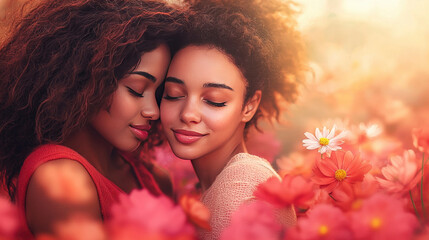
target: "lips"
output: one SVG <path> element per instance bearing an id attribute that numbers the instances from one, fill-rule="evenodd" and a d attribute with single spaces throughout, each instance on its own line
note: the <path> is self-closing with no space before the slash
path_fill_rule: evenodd
<path id="1" fill-rule="evenodd" d="M 139 140 L 143 141 L 147 139 L 149 134 L 148 132 L 150 129 L 151 128 L 150 125 L 130 125 L 130 128 L 133 133 Z"/>
<path id="2" fill-rule="evenodd" d="M 208 134 L 202 134 L 197 132 L 184 130 L 173 130 L 173 132 L 177 141 L 183 144 L 191 144 L 197 141 L 203 137 L 207 135 Z"/>

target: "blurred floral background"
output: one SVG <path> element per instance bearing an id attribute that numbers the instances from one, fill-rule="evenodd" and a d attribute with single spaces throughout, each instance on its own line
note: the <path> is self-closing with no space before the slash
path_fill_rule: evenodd
<path id="1" fill-rule="evenodd" d="M 429 6 L 429 1 L 415 0 L 408 1 L 402 0 L 357 0 L 301 0 L 302 12 L 298 23 L 307 44 L 308 55 L 314 72 L 314 77 L 310 75 L 298 101 L 285 116 L 287 124 L 279 127 L 278 135 L 282 143 L 282 153 L 287 154 L 299 146 L 302 133 L 317 126 L 326 125 L 332 128 L 332 123 L 358 125 L 362 123 L 375 123 L 382 127 L 387 136 L 397 138 L 404 147 L 412 147 L 410 130 L 415 127 L 423 126 L 429 122 L 428 94 L 429 86 L 428 80 L 429 74 L 429 16 L 425 13 Z"/>

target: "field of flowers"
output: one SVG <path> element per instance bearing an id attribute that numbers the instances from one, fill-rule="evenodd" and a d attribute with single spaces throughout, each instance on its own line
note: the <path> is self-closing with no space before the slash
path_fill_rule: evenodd
<path id="1" fill-rule="evenodd" d="M 303 36 L 306 41 L 310 63 L 312 69 L 301 89 L 300 97 L 294 105 L 288 106 L 280 124 L 263 125 L 264 133 L 252 131 L 248 137 L 248 147 L 251 153 L 262 156 L 271 162 L 284 180 L 270 179 L 255 191 L 256 201 L 243 206 L 234 214 L 231 224 L 223 233 L 221 239 L 429 239 L 429 107 L 429 83 L 429 20 L 425 9 L 429 7 L 429 1 L 381 0 L 322 0 L 318 1 L 300 0 L 302 11 L 299 23 Z M 166 145 L 156 150 L 156 157 L 159 163 L 170 171 L 177 193 L 177 203 L 165 197 L 153 197 L 145 191 L 134 191 L 131 195 L 122 197 L 120 202 L 114 207 L 112 219 L 103 224 L 78 216 L 58 224 L 56 235 L 41 235 L 36 239 L 196 239 L 196 227 L 210 228 L 207 222 L 210 214 L 198 200 L 197 180 L 189 161 L 176 159 Z M 20 237 L 22 227 L 15 208 L 4 196 L 0 201 L 0 239 L 14 239 Z M 297 226 L 285 227 L 277 218 L 274 211 L 294 204 L 298 217 Z M 0 16 L 4 16 L 3 6 L 0 0 Z"/>

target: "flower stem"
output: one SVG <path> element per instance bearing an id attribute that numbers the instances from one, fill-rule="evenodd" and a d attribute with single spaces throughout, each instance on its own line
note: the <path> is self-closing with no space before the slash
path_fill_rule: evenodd
<path id="1" fill-rule="evenodd" d="M 332 193 L 327 194 L 330 196 L 328 197 L 331 197 L 334 201 L 338 201 L 331 195 Z"/>
<path id="2" fill-rule="evenodd" d="M 413 198 L 411 190 L 409 191 L 411 202 L 413 206 L 416 216 L 419 220 L 420 222 L 420 217 L 419 215 L 414 201 Z"/>
<path id="3" fill-rule="evenodd" d="M 424 222 L 425 222 L 427 217 L 426 216 L 425 208 L 424 204 L 423 193 L 423 189 L 424 173 L 424 167 L 425 161 L 424 154 L 423 152 L 422 163 L 422 168 L 421 172 L 422 170 L 421 184 L 420 195 L 421 199 L 422 211 L 422 217 Z"/>

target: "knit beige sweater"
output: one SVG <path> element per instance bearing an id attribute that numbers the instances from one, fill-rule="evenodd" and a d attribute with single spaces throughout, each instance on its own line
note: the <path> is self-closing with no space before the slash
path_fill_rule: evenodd
<path id="1" fill-rule="evenodd" d="M 222 171 L 216 178 L 212 185 L 203 193 L 201 200 L 208 208 L 211 213 L 211 217 L 210 222 L 212 231 L 199 230 L 199 239 L 206 240 L 219 239 L 222 232 L 229 224 L 232 213 L 237 210 L 240 205 L 244 203 L 255 199 L 253 193 L 259 184 L 274 176 L 280 178 L 279 176 L 268 161 L 259 157 L 246 153 L 239 153 L 232 158 Z M 292 207 L 281 212 L 281 217 L 287 225 L 294 225 L 296 221 L 296 216 Z"/>

